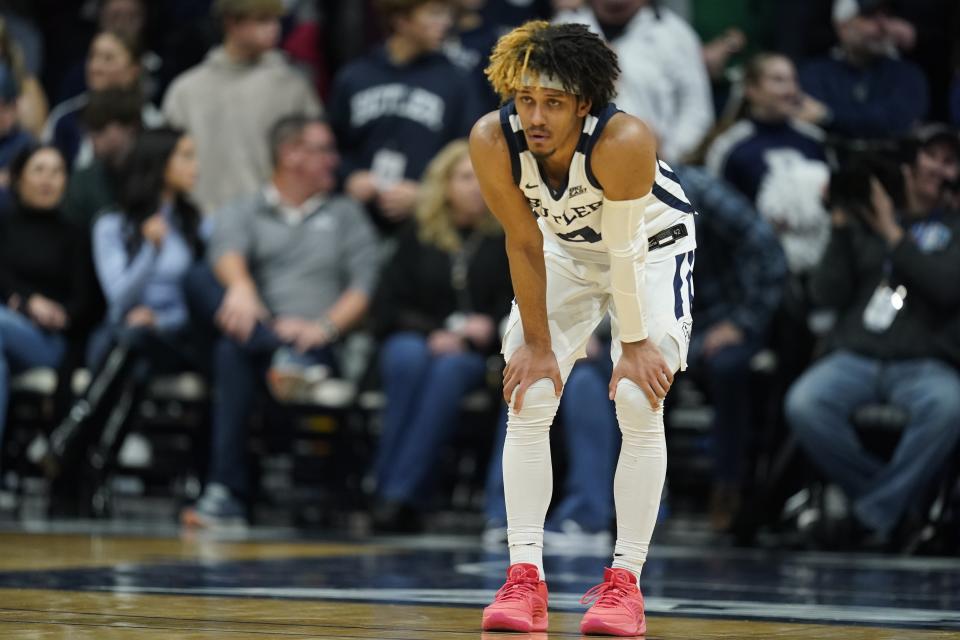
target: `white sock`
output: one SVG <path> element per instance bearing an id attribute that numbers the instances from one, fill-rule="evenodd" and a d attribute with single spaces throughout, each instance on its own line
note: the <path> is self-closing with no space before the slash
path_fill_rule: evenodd
<path id="1" fill-rule="evenodd" d="M 540 379 L 527 389 L 520 414 L 513 411 L 512 404 L 508 414 L 508 423 L 503 456 L 504 487 L 508 526 L 507 535 L 511 564 L 530 563 L 538 567 L 542 580 L 545 576 L 542 559 L 544 522 L 551 498 L 553 485 L 549 432 L 559 404 L 552 380 Z"/>

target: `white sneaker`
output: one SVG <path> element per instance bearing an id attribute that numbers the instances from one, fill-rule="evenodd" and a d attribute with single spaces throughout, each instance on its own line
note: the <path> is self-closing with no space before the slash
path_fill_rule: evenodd
<path id="1" fill-rule="evenodd" d="M 613 547 L 613 539 L 609 530 L 603 530 L 594 532 L 584 530 L 579 523 L 572 520 L 564 520 L 560 525 L 560 530 L 544 529 L 544 546 L 561 551 L 567 551 L 572 550 L 606 552 Z"/>

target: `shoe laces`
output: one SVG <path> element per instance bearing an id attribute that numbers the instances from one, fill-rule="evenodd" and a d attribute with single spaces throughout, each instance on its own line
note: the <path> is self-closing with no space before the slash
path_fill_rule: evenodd
<path id="1" fill-rule="evenodd" d="M 495 596 L 495 600 L 500 602 L 526 600 L 536 595 L 539 580 L 527 576 L 518 571 L 509 575 L 507 580 L 503 586 L 498 590 Z"/>
<path id="2" fill-rule="evenodd" d="M 601 608 L 620 606 L 625 598 L 634 594 L 636 586 L 625 577 L 613 571 L 610 575 L 610 579 L 595 586 L 588 590 L 580 600 L 580 604 L 589 605 L 594 603 Z"/>

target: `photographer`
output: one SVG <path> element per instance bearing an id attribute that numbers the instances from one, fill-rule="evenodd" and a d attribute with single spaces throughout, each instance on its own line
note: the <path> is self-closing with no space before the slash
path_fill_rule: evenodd
<path id="1" fill-rule="evenodd" d="M 960 172 L 960 139 L 945 127 L 922 130 L 912 162 L 901 171 L 887 171 L 879 162 L 849 167 L 833 174 L 830 187 L 831 239 L 822 260 L 811 276 L 811 294 L 815 303 L 837 310 L 837 321 L 829 340 L 832 351 L 809 369 L 789 390 L 785 409 L 788 422 L 803 448 L 827 478 L 841 487 L 852 502 L 852 530 L 877 543 L 889 544 L 897 524 L 938 472 L 960 438 L 960 378 L 955 369 L 939 359 L 935 336 L 960 308 L 960 215 L 954 210 L 956 178 Z M 864 449 L 850 420 L 858 407 L 879 401 L 902 407 L 910 417 L 891 460 L 885 461 Z"/>

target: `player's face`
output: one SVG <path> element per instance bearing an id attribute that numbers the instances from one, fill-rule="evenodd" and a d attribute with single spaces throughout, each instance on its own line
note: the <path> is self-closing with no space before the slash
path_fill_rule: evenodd
<path id="1" fill-rule="evenodd" d="M 557 90 L 538 87 L 525 87 L 518 91 L 515 100 L 517 111 L 520 118 L 528 147 L 535 157 L 542 159 L 550 157 L 560 149 L 566 150 L 576 146 L 582 126 L 583 118 L 589 113 L 590 103 L 579 99 L 573 94 Z"/>

